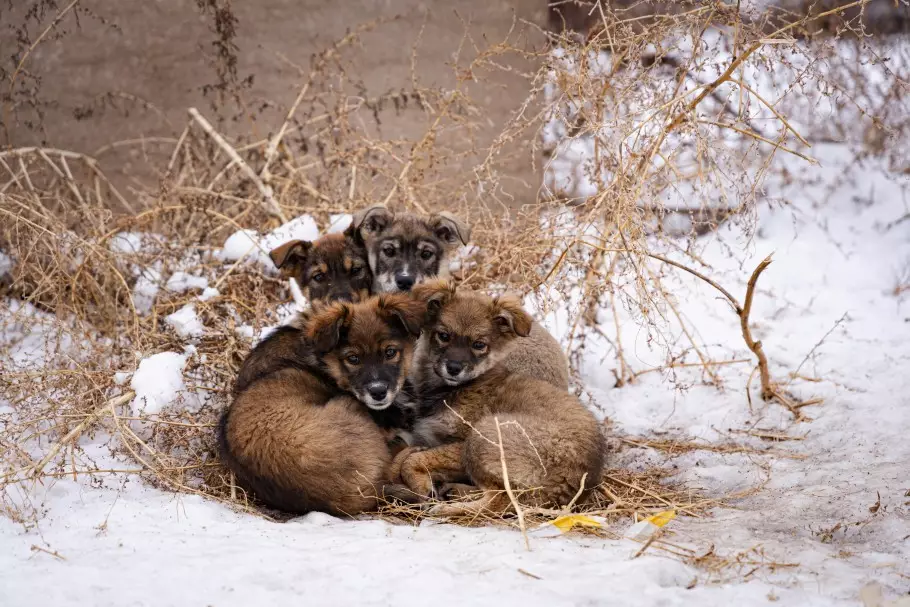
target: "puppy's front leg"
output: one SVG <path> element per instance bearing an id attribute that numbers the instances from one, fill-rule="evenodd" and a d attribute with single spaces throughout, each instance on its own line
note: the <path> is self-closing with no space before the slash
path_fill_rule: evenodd
<path id="1" fill-rule="evenodd" d="M 463 442 L 459 441 L 428 449 L 424 449 L 411 447 L 404 450 L 398 454 L 392 464 L 392 473 L 414 492 L 423 497 L 436 497 L 435 487 L 440 484 L 457 482 L 467 479 L 462 463 Z"/>

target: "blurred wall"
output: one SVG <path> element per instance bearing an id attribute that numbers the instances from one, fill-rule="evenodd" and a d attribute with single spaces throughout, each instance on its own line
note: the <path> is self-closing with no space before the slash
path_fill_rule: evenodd
<path id="1" fill-rule="evenodd" d="M 108 143 L 142 137 L 173 136 L 186 124 L 186 108 L 193 105 L 210 112 L 202 87 L 216 80 L 211 64 L 213 17 L 200 13 L 199 2 L 224 6 L 228 0 L 158 0 L 112 2 L 81 0 L 78 28 L 71 12 L 27 60 L 20 84 L 40 82 L 36 89 L 42 120 L 27 103 L 18 105 L 14 120 L 5 119 L 9 140 L 0 142 L 17 146 L 39 144 L 92 154 Z M 237 72 L 240 78 L 253 74 L 252 86 L 243 93 L 245 104 L 257 108 L 267 99 L 286 107 L 294 98 L 301 78 L 293 63 L 308 71 L 310 58 L 357 25 L 377 18 L 401 15 L 400 19 L 366 35 L 354 77 L 361 78 L 372 96 L 410 83 L 411 47 L 425 23 L 417 70 L 423 84 L 452 86 L 454 79 L 448 65 L 465 32 L 461 18 L 471 21 L 470 33 L 482 44 L 482 36 L 493 42 L 507 35 L 515 17 L 543 25 L 547 18 L 546 0 L 462 0 L 458 2 L 405 0 L 234 0 L 230 4 L 236 18 Z M 0 59 L 8 71 L 15 65 L 16 28 L 26 21 L 32 41 L 70 1 L 20 0 L 14 6 L 0 1 Z M 501 71 L 471 92 L 488 103 L 491 137 L 529 93 L 527 81 Z M 147 183 L 149 179 L 142 153 L 166 158 L 170 147 L 149 145 L 144 149 L 124 145 L 118 153 L 104 152 L 100 158 L 104 169 L 122 184 Z M 425 131 L 424 115 L 409 111 L 399 116 L 383 116 L 384 137 L 416 137 Z M 522 203 L 533 201 L 540 179 L 532 161 L 515 162 L 508 170 Z M 281 121 L 268 109 L 261 119 L 253 113 L 222 128 L 264 137 Z M 43 18 L 27 20 L 24 15 L 35 8 L 46 10 Z M 516 60 L 518 70 L 531 67 Z"/>

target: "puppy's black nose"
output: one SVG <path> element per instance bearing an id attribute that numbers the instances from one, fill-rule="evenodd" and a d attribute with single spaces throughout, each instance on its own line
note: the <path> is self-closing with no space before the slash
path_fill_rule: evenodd
<path id="1" fill-rule="evenodd" d="M 445 366 L 446 370 L 450 376 L 456 376 L 463 370 L 464 366 L 463 362 L 455 361 L 446 361 Z"/>
<path id="2" fill-rule="evenodd" d="M 349 303 L 353 301 L 353 296 L 352 292 L 348 291 L 341 291 L 333 294 L 332 299 L 336 301 L 348 302 Z"/>
<path id="3" fill-rule="evenodd" d="M 415 282 L 414 277 L 406 275 L 400 275 L 396 277 L 395 282 L 399 290 L 404 291 L 409 291 L 413 286 Z"/>
<path id="4" fill-rule="evenodd" d="M 367 393 L 376 401 L 384 401 L 388 393 L 388 384 L 384 382 L 374 382 L 367 385 Z"/>

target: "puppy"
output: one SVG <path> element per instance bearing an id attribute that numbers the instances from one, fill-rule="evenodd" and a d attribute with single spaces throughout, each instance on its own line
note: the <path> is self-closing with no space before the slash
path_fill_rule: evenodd
<path id="1" fill-rule="evenodd" d="M 403 294 L 375 297 L 360 303 L 336 303 L 305 318 L 294 343 L 293 363 L 253 382 L 240 392 L 220 420 L 218 434 L 221 457 L 236 476 L 238 483 L 272 507 L 295 514 L 317 510 L 336 515 L 350 515 L 374 509 L 387 483 L 391 455 L 383 432 L 367 412 L 367 408 L 382 411 L 392 405 L 408 374 L 415 341 L 426 307 Z"/>
<path id="2" fill-rule="evenodd" d="M 336 301 L 358 302 L 368 297 L 372 280 L 365 250 L 362 245 L 340 234 L 329 234 L 311 242 L 296 240 L 283 244 L 270 252 L 271 259 L 284 276 L 295 279 L 309 301 L 315 304 Z M 300 331 L 308 311 L 293 320 L 290 325 L 279 328 L 256 346 L 242 364 L 234 388 L 235 393 L 239 393 L 257 379 L 281 369 L 297 364 L 295 357 L 300 340 Z"/>
<path id="3" fill-rule="evenodd" d="M 352 239 L 363 243 L 373 275 L 373 289 L 375 293 L 409 291 L 415 284 L 434 277 L 447 277 L 452 254 L 460 245 L 469 243 L 471 229 L 450 213 L 442 212 L 424 218 L 410 213 L 393 213 L 382 205 L 376 205 L 355 214 L 352 223 L 347 232 Z"/>
<path id="4" fill-rule="evenodd" d="M 470 228 L 451 214 L 443 212 L 424 218 L 408 213 L 393 213 L 380 204 L 358 212 L 347 232 L 350 240 L 363 243 L 372 272 L 374 292 L 409 291 L 415 284 L 434 278 L 448 277 L 451 256 L 460 244 L 467 244 L 470 239 Z M 503 363 L 509 371 L 542 379 L 565 391 L 569 384 L 568 361 L 558 342 L 542 326 L 534 322 L 522 348 L 515 350 Z"/>
<path id="5" fill-rule="evenodd" d="M 504 484 L 499 442 L 500 435 L 512 487 L 531 493 L 530 501 L 542 505 L 565 506 L 579 493 L 582 498 L 600 483 L 606 446 L 597 421 L 577 398 L 543 380 L 512 373 L 502 364 L 514 348 L 526 348 L 533 321 L 516 299 L 505 297 L 493 299 L 478 293 L 457 291 L 449 281 L 435 281 L 414 287 L 414 297 L 427 303 L 427 323 L 418 342 L 414 374 L 420 407 L 412 435 L 417 448 L 408 448 L 397 456 L 392 470 L 418 495 L 431 496 L 440 484 L 469 482 L 484 490 L 503 490 Z"/>

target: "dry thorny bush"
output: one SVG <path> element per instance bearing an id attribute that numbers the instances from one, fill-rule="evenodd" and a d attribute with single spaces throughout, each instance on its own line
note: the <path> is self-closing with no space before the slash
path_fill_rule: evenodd
<path id="1" fill-rule="evenodd" d="M 213 456 L 213 424 L 228 399 L 233 376 L 251 344 L 250 331 L 280 322 L 275 309 L 290 298 L 284 284 L 255 264 L 220 261 L 216 254 L 229 235 L 244 227 L 263 233 L 305 212 L 324 224 L 328 216 L 381 201 L 399 209 L 456 211 L 473 225 L 476 248 L 458 276 L 469 284 L 540 294 L 541 304 L 570 306 L 569 353 L 581 352 L 589 335 L 601 335 L 613 343 L 618 387 L 635 379 L 608 311 L 624 308 L 659 338 L 670 317 L 683 326 L 682 342 L 663 336 L 669 366 L 701 367 L 704 381 L 719 382 L 711 361 L 676 310 L 675 272 L 692 271 L 727 296 L 760 373 L 763 397 L 776 400 L 800 416 L 800 404 L 776 387 L 760 344 L 750 335 L 748 316 L 759 267 L 742 299 L 712 280 L 698 258 L 699 236 L 728 221 L 750 232 L 764 181 L 785 155 L 812 164 L 808 143 L 831 138 L 871 141 L 858 156 L 891 153 L 882 141 L 906 131 L 898 75 L 865 81 L 841 51 L 850 44 L 855 58 L 874 62 L 879 52 L 854 21 L 843 21 L 834 34 L 807 40 L 812 22 L 781 17 L 746 19 L 727 3 L 686 2 L 671 14 L 643 17 L 595 4 L 594 27 L 586 37 L 549 34 L 549 50 L 530 50 L 518 22 L 508 39 L 481 47 L 466 37 L 452 67 L 458 84 L 448 91 L 423 87 L 415 77 L 395 92 L 371 96 L 347 75 L 358 56 L 360 32 L 383 24 L 364 25 L 313 59 L 286 117 L 265 140 L 225 140 L 204 115 L 192 109 L 185 128 L 175 135 L 170 162 L 157 168 L 159 188 L 127 195 L 116 190 L 92 157 L 53 148 L 11 148 L 0 152 L 0 247 L 14 262 L 4 285 L 0 378 L 7 407 L 0 409 L 1 500 L 6 514 L 28 525 L 39 517 L 41 505 L 30 501 L 32 487 L 56 477 L 87 476 L 102 485 L 112 470 L 135 473 L 156 486 L 248 504 Z M 540 61 L 528 99 L 489 147 L 477 147 L 475 135 L 485 122 L 484 107 L 468 96 L 468 84 L 501 67 L 512 52 Z M 667 484 L 665 474 L 608 473 L 599 512 L 637 516 L 673 507 L 695 515 L 716 503 Z M 145 356 L 164 351 L 187 352 L 185 399 L 156 415 L 134 417 L 128 378 Z M 534 132 L 544 155 L 545 179 L 538 204 L 514 210 L 500 168 L 504 157 L 519 155 L 531 162 L 541 150 L 516 149 L 515 140 Z M 800 134 L 787 110 L 800 111 L 799 97 L 829 98 L 841 111 L 869 117 L 867 133 L 837 133 L 833 124 Z M 200 302 L 197 291 L 163 290 L 152 300 L 142 286 L 166 281 L 177 271 L 205 277 L 220 295 Z M 419 141 L 384 139 L 373 126 L 392 111 L 428 125 Z M 205 326 L 203 336 L 186 341 L 162 319 L 191 302 Z M 679 451 L 686 443 L 627 441 L 631 445 Z M 780 93 L 773 99 L 760 96 L 759 87 Z M 415 514 L 392 509 L 386 513 L 404 519 Z"/>

